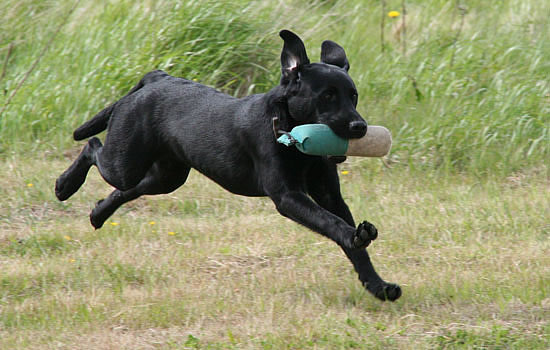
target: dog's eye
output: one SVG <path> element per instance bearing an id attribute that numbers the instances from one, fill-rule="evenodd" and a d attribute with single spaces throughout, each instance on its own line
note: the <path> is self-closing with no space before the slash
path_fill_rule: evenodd
<path id="1" fill-rule="evenodd" d="M 332 91 L 328 90 L 330 91 L 326 91 L 323 95 L 323 99 L 325 99 L 327 101 L 331 101 L 335 98 L 336 94 Z"/>

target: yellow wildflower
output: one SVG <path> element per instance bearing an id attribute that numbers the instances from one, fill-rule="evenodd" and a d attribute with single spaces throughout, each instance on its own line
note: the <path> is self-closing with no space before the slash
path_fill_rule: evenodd
<path id="1" fill-rule="evenodd" d="M 149 225 L 155 225 L 155 221 L 151 221 L 150 220 Z"/>
<path id="2" fill-rule="evenodd" d="M 340 173 L 343 175 L 348 175 L 350 172 L 347 170 L 345 170 Z"/>
<path id="3" fill-rule="evenodd" d="M 33 183 L 29 183 L 28 182 L 27 187 L 29 187 L 29 188 L 34 186 L 34 184 Z"/>
<path id="4" fill-rule="evenodd" d="M 401 14 L 397 11 L 390 11 L 388 14 L 389 17 L 391 18 L 395 18 L 399 16 Z"/>
<path id="5" fill-rule="evenodd" d="M 74 259 L 70 259 L 69 262 L 72 263 L 76 262 L 76 260 Z"/>
<path id="6" fill-rule="evenodd" d="M 116 222 L 111 222 L 110 225 L 114 226 L 118 226 L 120 224 Z"/>
<path id="7" fill-rule="evenodd" d="M 66 235 L 65 234 L 64 239 L 68 240 L 68 241 L 72 239 L 70 236 Z"/>
<path id="8" fill-rule="evenodd" d="M 171 231 L 167 233 L 172 236 L 176 234 L 175 232 Z"/>

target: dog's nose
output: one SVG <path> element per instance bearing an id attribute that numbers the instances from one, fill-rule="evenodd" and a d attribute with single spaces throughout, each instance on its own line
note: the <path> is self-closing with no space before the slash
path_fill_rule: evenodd
<path id="1" fill-rule="evenodd" d="M 363 136 L 366 132 L 367 128 L 367 123 L 363 121 L 351 121 L 349 125 L 349 130 L 355 135 L 359 135 Z"/>

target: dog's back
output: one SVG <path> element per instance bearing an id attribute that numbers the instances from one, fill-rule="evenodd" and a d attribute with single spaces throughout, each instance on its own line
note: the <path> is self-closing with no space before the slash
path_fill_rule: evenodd
<path id="1" fill-rule="evenodd" d="M 78 141 L 91 137 L 105 130 L 107 127 L 115 106 L 120 100 L 110 105 L 101 111 L 92 118 L 76 129 L 73 134 L 74 139 Z M 147 84 L 154 83 L 169 75 L 161 70 L 156 70 L 146 74 L 128 93 L 123 99 L 133 94 Z"/>
<path id="2" fill-rule="evenodd" d="M 247 195 L 265 195 L 254 184 L 251 154 L 255 149 L 255 145 L 251 145 L 260 130 L 271 129 L 262 124 L 269 124 L 269 116 L 258 114 L 257 110 L 263 109 L 262 95 L 254 95 L 238 99 L 201 84 L 188 80 L 171 76 L 162 71 L 158 70 L 146 74 L 131 91 L 118 101 L 107 107 L 90 120 L 74 131 L 74 138 L 80 140 L 92 136 L 108 128 L 108 132 L 102 152 L 111 163 L 122 163 L 136 172 L 141 173 L 148 169 L 160 153 L 168 154 L 216 181 L 225 188 L 235 193 Z M 256 134 L 254 138 L 246 136 L 251 130 Z M 138 155 L 135 160 L 127 159 L 130 154 Z M 110 139 L 118 140 L 111 144 Z"/>

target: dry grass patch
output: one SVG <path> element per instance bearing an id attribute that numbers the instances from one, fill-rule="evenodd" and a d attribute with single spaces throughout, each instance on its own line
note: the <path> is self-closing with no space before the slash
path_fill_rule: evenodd
<path id="1" fill-rule="evenodd" d="M 380 228 L 380 237 L 368 249 L 381 275 L 403 285 L 404 295 L 397 303 L 380 303 L 362 289 L 349 263 L 336 245 L 278 215 L 269 200 L 233 196 L 196 173 L 183 188 L 170 195 L 140 199 L 117 213 L 101 230 L 93 231 L 87 219 L 88 212 L 99 196 L 110 191 L 94 171 L 81 192 L 62 205 L 56 202 L 51 190 L 56 176 L 66 165 L 67 161 L 12 159 L 12 171 L 0 170 L 4 188 L 0 235 L 0 347 L 28 349 L 195 348 L 218 349 L 276 349 L 393 348 L 502 347 L 543 348 L 549 344 L 550 286 L 549 229 L 548 178 L 543 173 L 522 176 L 520 181 L 477 180 L 470 177 L 425 177 L 357 162 L 346 164 L 349 173 L 342 175 L 342 188 L 357 219 L 367 218 Z M 27 188 L 19 178 L 33 168 L 35 185 Z M 32 207 L 45 208 L 40 215 L 33 215 Z"/>

